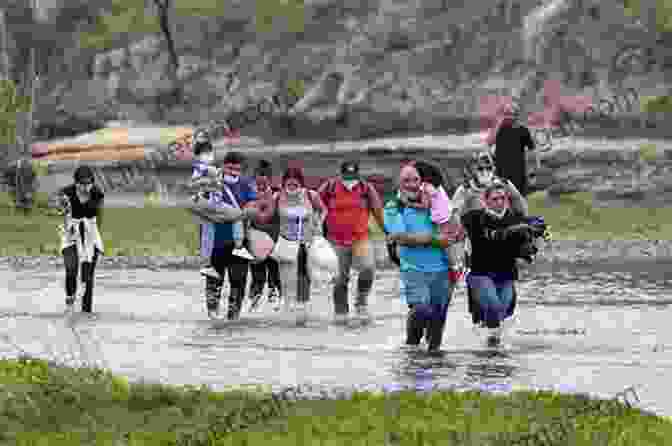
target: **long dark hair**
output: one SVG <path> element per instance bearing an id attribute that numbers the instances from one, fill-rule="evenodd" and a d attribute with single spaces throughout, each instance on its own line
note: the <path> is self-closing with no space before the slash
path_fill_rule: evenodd
<path id="1" fill-rule="evenodd" d="M 302 168 L 296 166 L 292 166 L 287 168 L 284 173 L 282 177 L 282 185 L 284 186 L 285 182 L 289 179 L 296 179 L 300 183 L 301 187 L 306 187 L 305 178 Z"/>
<path id="2" fill-rule="evenodd" d="M 74 181 L 77 183 L 83 180 L 88 180 L 94 183 L 95 177 L 93 170 L 87 165 L 80 165 L 75 171 L 73 177 Z"/>
<path id="3" fill-rule="evenodd" d="M 441 170 L 440 166 L 434 163 L 428 161 L 420 160 L 414 164 L 423 182 L 431 183 L 435 188 L 444 187 L 446 190 L 445 178 Z"/>

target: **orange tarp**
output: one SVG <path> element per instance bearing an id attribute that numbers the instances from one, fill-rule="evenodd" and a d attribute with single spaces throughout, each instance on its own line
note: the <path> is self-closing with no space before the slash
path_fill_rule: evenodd
<path id="1" fill-rule="evenodd" d="M 50 161 L 63 160 L 99 161 L 114 161 L 119 160 L 128 161 L 141 160 L 145 158 L 145 150 L 144 146 L 130 146 L 123 149 L 111 148 L 103 148 L 96 150 L 72 151 L 67 151 L 59 153 L 50 154 L 45 156 L 39 157 L 40 160 L 46 160 Z"/>
<path id="2" fill-rule="evenodd" d="M 81 160 L 92 161 L 99 160 L 103 161 L 114 160 L 142 160 L 145 156 L 144 145 L 168 145 L 173 142 L 190 144 L 193 128 L 147 129 L 133 129 L 138 133 L 147 132 L 147 138 L 131 138 L 129 134 L 134 131 L 127 128 L 106 128 L 91 135 L 91 142 L 83 143 L 76 142 L 38 143 L 34 144 L 32 149 L 33 157 L 46 160 Z M 150 134 L 156 130 L 157 135 Z M 143 144 L 144 140 L 148 141 Z"/>

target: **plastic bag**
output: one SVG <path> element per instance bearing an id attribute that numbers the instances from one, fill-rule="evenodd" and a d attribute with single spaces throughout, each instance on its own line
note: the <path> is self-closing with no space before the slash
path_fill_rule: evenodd
<path id="1" fill-rule="evenodd" d="M 308 259 L 310 267 L 313 268 L 323 270 L 334 274 L 338 274 L 339 262 L 338 257 L 335 251 L 329 242 L 323 237 L 316 236 L 313 239 L 308 252 Z"/>
<path id="2" fill-rule="evenodd" d="M 292 241 L 288 240 L 281 236 L 280 236 L 275 244 L 274 248 L 270 255 L 280 263 L 296 263 L 298 260 L 299 245 L 299 241 Z"/>
<path id="3" fill-rule="evenodd" d="M 262 231 L 250 227 L 247 232 L 246 240 L 248 249 L 255 258 L 254 262 L 260 262 L 264 260 L 273 252 L 275 245 L 270 235 Z"/>

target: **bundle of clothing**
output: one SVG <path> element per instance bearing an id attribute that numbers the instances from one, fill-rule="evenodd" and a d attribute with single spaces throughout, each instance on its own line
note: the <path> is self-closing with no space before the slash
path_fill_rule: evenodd
<path id="1" fill-rule="evenodd" d="M 531 216 L 523 218 L 523 223 L 515 224 L 495 233 L 495 238 L 499 239 L 505 243 L 508 248 L 506 250 L 512 257 L 523 259 L 529 264 L 533 263 L 539 251 L 537 242 L 540 240 L 548 241 L 550 238 L 549 228 L 542 216 Z M 472 317 L 472 322 L 477 325 L 484 321 L 480 313 L 478 304 L 470 287 L 467 288 L 468 298 L 468 310 Z M 512 301 L 506 313 L 507 318 L 513 316 L 517 302 L 517 294 L 515 286 Z"/>

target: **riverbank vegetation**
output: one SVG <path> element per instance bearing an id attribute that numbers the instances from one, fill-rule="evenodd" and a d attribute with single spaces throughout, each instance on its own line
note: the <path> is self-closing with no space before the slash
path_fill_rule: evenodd
<path id="1" fill-rule="evenodd" d="M 529 197 L 530 214 L 544 216 L 555 240 L 604 240 L 608 239 L 625 240 L 672 240 L 672 208 L 605 208 L 593 206 L 590 193 L 578 193 L 561 196 L 555 206 L 547 205 L 543 194 L 537 192 Z M 149 205 L 143 208 L 105 208 L 101 226 L 107 256 L 197 256 L 198 228 L 195 219 L 187 210 L 162 207 Z M 0 256 L 23 255 L 57 255 L 59 247 L 57 227 L 64 220 L 48 209 L 45 197 L 37 197 L 35 210 L 27 216 L 13 208 L 12 198 L 0 197 Z M 371 238 L 382 239 L 383 234 L 372 219 Z"/>
<path id="2" fill-rule="evenodd" d="M 337 400 L 304 400 L 292 401 L 260 391 L 234 390 L 215 392 L 203 387 L 184 386 L 180 387 L 146 383 L 130 383 L 124 378 L 96 369 L 75 369 L 49 364 L 44 361 L 25 358 L 17 360 L 0 360 L 0 425 L 0 444 L 29 445 L 185 445 L 276 445 L 280 446 L 321 445 L 463 445 L 518 444 L 527 437 L 525 444 L 551 444 L 538 438 L 542 435 L 561 440 L 561 444 L 637 446 L 662 445 L 672 434 L 672 423 L 664 418 L 646 414 L 616 401 L 601 401 L 578 395 L 563 395 L 550 392 L 517 391 L 506 396 L 473 391 L 459 392 L 439 391 L 425 394 L 408 391 L 391 394 L 362 392 Z"/>

